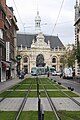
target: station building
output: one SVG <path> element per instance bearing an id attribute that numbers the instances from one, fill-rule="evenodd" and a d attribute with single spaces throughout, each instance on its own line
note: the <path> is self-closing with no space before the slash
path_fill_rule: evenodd
<path id="1" fill-rule="evenodd" d="M 58 36 L 45 35 L 45 34 L 41 32 L 41 28 L 40 23 L 41 23 L 41 19 L 39 15 L 39 13 L 37 10 L 37 14 L 35 18 L 35 33 L 33 34 L 24 34 L 18 33 L 17 36 L 17 47 L 18 55 L 19 53 L 22 57 L 21 61 L 20 59 L 20 64 L 17 64 L 17 68 L 21 70 L 22 70 L 23 68 L 26 73 L 30 73 L 31 72 L 31 68 L 34 67 L 44 66 L 47 67 L 47 66 L 52 67 L 52 66 L 55 67 L 56 70 L 59 71 L 61 70 L 63 66 L 62 61 L 64 54 L 66 51 L 65 47 L 61 41 Z"/>

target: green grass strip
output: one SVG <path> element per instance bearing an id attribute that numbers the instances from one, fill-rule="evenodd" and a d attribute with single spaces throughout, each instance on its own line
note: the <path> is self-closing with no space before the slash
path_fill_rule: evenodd
<path id="1" fill-rule="evenodd" d="M 24 97 L 26 92 L 24 91 L 14 91 L 8 95 L 7 98 L 14 97 Z M 8 92 L 9 94 L 9 91 L 6 91 L 2 93 L 1 92 L 0 97 L 4 97 Z"/>
<path id="2" fill-rule="evenodd" d="M 67 97 L 65 94 L 59 91 L 48 91 L 49 96 L 52 97 Z M 65 93 L 66 93 L 72 97 L 80 97 L 74 93 L 73 93 L 70 91 L 65 91 Z M 41 97 L 46 97 L 46 95 L 44 91 L 41 91 L 40 93 Z"/>
<path id="3" fill-rule="evenodd" d="M 45 85 L 43 86 L 47 89 L 57 89 L 54 84 L 54 86 L 52 85 Z"/>
<path id="4" fill-rule="evenodd" d="M 16 112 L 10 111 L 0 111 L 0 120 L 15 120 L 16 114 Z"/>
<path id="5" fill-rule="evenodd" d="M 80 111 L 60 111 L 58 112 L 61 119 L 62 120 L 80 120 Z"/>
<path id="6" fill-rule="evenodd" d="M 44 120 L 56 120 L 54 113 L 50 111 L 44 111 Z"/>
<path id="7" fill-rule="evenodd" d="M 33 91 L 30 91 L 28 98 L 29 97 L 37 97 L 37 92 Z"/>
<path id="8" fill-rule="evenodd" d="M 28 112 L 24 111 L 26 112 L 22 112 L 20 119 L 21 120 L 38 120 L 38 112 L 36 111 L 26 111 Z"/>

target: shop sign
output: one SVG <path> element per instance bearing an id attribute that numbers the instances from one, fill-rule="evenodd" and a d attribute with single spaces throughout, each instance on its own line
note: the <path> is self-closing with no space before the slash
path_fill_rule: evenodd
<path id="1" fill-rule="evenodd" d="M 6 61 L 10 61 L 10 42 L 6 42 Z"/>

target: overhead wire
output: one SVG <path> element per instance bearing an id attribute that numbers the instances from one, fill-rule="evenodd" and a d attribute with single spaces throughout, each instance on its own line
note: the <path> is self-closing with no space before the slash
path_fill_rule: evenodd
<path id="1" fill-rule="evenodd" d="M 23 25 L 23 23 L 19 13 L 16 5 L 15 1 L 13 0 L 14 5 L 18 14 L 19 17 L 22 25 Z"/>
<path id="2" fill-rule="evenodd" d="M 56 21 L 52 30 L 52 32 L 50 38 L 51 40 L 51 37 L 54 31 L 58 21 L 61 11 L 61 10 L 63 6 L 64 0 L 62 0 L 62 2 L 60 8 Z"/>
<path id="3" fill-rule="evenodd" d="M 25 44 L 26 42 L 26 37 L 24 24 L 21 18 L 16 5 L 15 1 L 13 0 L 13 2 L 17 12 L 21 22 L 22 26 L 23 26 L 24 34 Z"/>

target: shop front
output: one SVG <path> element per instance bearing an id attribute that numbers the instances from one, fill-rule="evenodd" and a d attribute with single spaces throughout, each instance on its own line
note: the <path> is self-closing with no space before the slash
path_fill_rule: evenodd
<path id="1" fill-rule="evenodd" d="M 5 61 L 1 61 L 2 65 L 1 74 L 1 82 L 3 82 L 9 79 L 10 79 L 11 73 L 10 67 L 10 63 L 9 63 Z"/>

